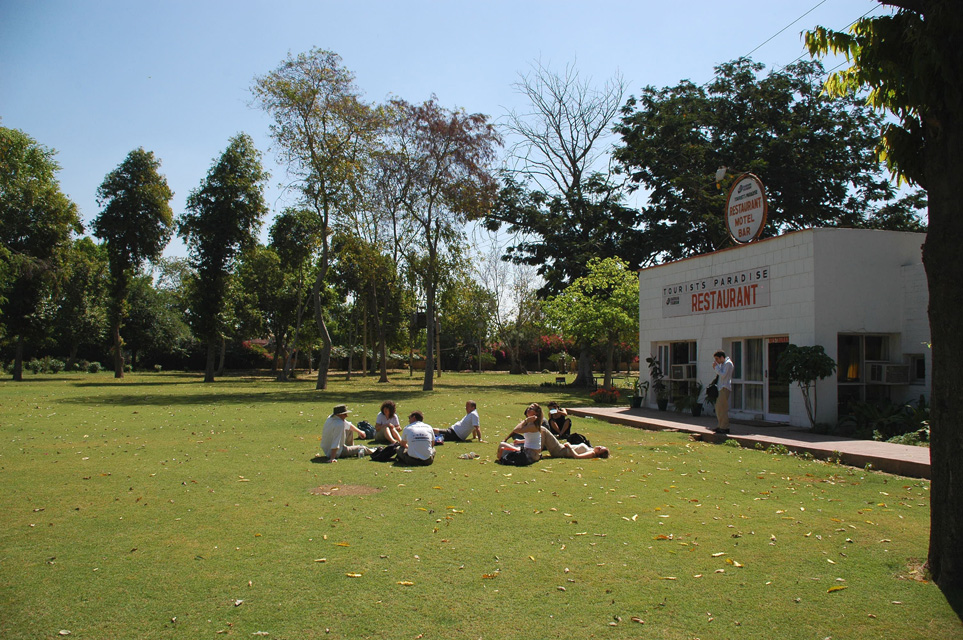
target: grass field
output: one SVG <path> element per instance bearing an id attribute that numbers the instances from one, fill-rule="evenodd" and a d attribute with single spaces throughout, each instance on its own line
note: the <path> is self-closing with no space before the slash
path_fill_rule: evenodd
<path id="1" fill-rule="evenodd" d="M 335 377 L 328 391 L 314 392 L 313 379 L 283 385 L 261 377 L 231 377 L 203 385 L 193 374 L 132 374 L 120 382 L 106 375 L 29 376 L 24 383 L 0 381 L 0 638 L 207 638 L 651 638 L 684 639 L 963 638 L 962 622 L 939 589 L 918 574 L 928 544 L 929 482 L 728 446 L 692 442 L 684 434 L 646 432 L 576 417 L 574 429 L 613 450 L 610 460 L 543 460 L 529 468 L 508 468 L 492 463 L 497 442 L 516 424 L 528 402 L 558 399 L 570 407 L 589 402 L 583 393 L 538 387 L 552 376 L 444 374 L 432 393 L 421 392 L 421 380 L 400 374 L 381 386 L 372 379 Z M 418 408 L 435 427 L 462 417 L 465 399 L 477 400 L 487 444 L 445 444 L 432 467 L 409 469 L 364 460 L 312 464 L 323 422 L 334 405 L 346 401 L 356 420 L 373 420 L 383 398 L 398 401 L 401 415 Z M 457 458 L 470 450 L 483 455 L 474 461 Z"/>

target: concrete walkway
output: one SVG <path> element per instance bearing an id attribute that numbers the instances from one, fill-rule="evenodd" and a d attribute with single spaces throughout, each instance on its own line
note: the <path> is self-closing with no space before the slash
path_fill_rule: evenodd
<path id="1" fill-rule="evenodd" d="M 815 434 L 801 428 L 769 423 L 736 421 L 732 419 L 728 439 L 734 439 L 744 447 L 753 448 L 758 443 L 767 448 L 771 445 L 784 446 L 788 450 L 801 453 L 807 452 L 820 459 L 838 459 L 843 464 L 861 468 L 871 463 L 873 469 L 910 477 L 930 478 L 930 448 L 863 440 L 857 440 L 828 435 Z M 712 415 L 695 418 L 686 413 L 617 407 L 567 408 L 568 412 L 576 416 L 588 417 L 648 430 L 673 430 L 693 434 L 706 441 L 719 442 L 724 439 L 712 432 L 717 420 Z"/>

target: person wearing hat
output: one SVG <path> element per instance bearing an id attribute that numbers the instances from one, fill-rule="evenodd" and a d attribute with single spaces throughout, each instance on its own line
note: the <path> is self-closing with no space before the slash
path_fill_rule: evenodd
<path id="1" fill-rule="evenodd" d="M 321 439 L 321 450 L 320 457 L 325 458 L 327 462 L 334 462 L 340 457 L 346 457 L 370 455 L 372 449 L 359 445 L 353 445 L 354 434 L 363 435 L 365 434 L 346 419 L 350 412 L 345 405 L 337 405 L 325 422 Z"/>

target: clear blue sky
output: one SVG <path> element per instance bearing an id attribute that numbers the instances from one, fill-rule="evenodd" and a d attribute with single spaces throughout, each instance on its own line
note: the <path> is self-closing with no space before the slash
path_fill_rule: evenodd
<path id="1" fill-rule="evenodd" d="M 61 189 L 79 205 L 85 225 L 97 215 L 96 188 L 133 148 L 142 146 L 162 159 L 162 171 L 174 191 L 173 210 L 179 216 L 189 192 L 197 187 L 232 135 L 244 131 L 254 138 L 272 175 L 268 197 L 272 213 L 290 204 L 278 184 L 285 181 L 285 169 L 275 163 L 265 114 L 250 107 L 252 77 L 272 71 L 290 52 L 296 54 L 317 46 L 339 53 L 370 102 L 397 96 L 416 103 L 436 94 L 441 104 L 486 114 L 498 122 L 508 109 L 525 106 L 510 87 L 535 59 L 559 71 L 573 61 L 582 75 L 599 82 L 621 72 L 632 94 L 647 85 L 668 86 L 687 78 L 701 84 L 711 78 L 714 65 L 748 54 L 771 69 L 782 67 L 805 54 L 800 32 L 818 25 L 841 30 L 869 11 L 875 16 L 890 11 L 873 0 L 745 0 L 741 2 L 620 0 L 397 1 L 257 0 L 0 0 L 0 124 L 22 130 L 59 153 Z M 184 255 L 175 240 L 167 254 Z"/>

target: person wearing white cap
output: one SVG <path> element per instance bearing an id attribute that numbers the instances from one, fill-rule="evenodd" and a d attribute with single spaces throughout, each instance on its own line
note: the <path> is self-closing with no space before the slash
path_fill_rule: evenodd
<path id="1" fill-rule="evenodd" d="M 353 437 L 355 433 L 364 436 L 363 432 L 346 419 L 350 412 L 345 405 L 337 405 L 325 422 L 321 439 L 321 452 L 319 456 L 326 462 L 334 462 L 341 457 L 346 457 L 370 455 L 371 449 L 361 445 L 353 446 Z"/>

